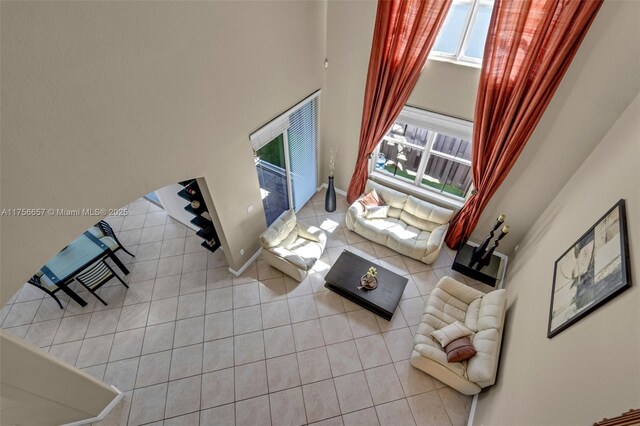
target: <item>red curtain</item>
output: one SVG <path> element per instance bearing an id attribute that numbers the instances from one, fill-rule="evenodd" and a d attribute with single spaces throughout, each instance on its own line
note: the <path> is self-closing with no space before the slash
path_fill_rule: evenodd
<path id="1" fill-rule="evenodd" d="M 379 0 L 371 51 L 365 93 L 358 154 L 354 172 L 349 186 L 347 198 L 350 203 L 363 193 L 368 175 L 367 165 L 369 156 L 396 119 L 414 87 L 449 8 L 451 0 Z"/>
<path id="2" fill-rule="evenodd" d="M 516 161 L 545 110 L 599 9 L 603 0 L 496 0 L 487 37 L 476 103 L 473 132 L 472 174 L 475 190 L 462 209 L 453 219 L 445 241 L 449 247 L 456 248 L 469 237 L 477 224 L 482 212 Z"/>

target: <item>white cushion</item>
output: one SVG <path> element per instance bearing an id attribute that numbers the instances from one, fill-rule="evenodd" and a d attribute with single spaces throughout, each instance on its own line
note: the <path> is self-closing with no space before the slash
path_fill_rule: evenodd
<path id="1" fill-rule="evenodd" d="M 438 330 L 432 331 L 432 336 L 438 340 L 440 344 L 443 348 L 453 341 L 463 337 L 470 336 L 473 332 L 467 328 L 459 321 L 454 322 Z"/>
<path id="2" fill-rule="evenodd" d="M 291 233 L 295 233 L 292 240 L 296 238 L 297 234 L 296 227 L 297 221 L 293 210 L 288 210 L 272 223 L 272 224 L 261 236 L 261 243 L 263 247 L 268 248 L 274 247 L 280 245 L 286 237 L 292 238 Z"/>
<path id="3" fill-rule="evenodd" d="M 429 240 L 430 233 L 421 230 L 412 226 L 408 226 L 404 229 L 399 227 L 390 229 L 390 231 L 386 245 L 389 248 L 409 257 L 416 259 L 420 259 L 426 252 Z"/>
<path id="4" fill-rule="evenodd" d="M 303 238 L 297 238 L 294 242 L 285 247 L 290 251 L 300 257 L 305 263 L 303 269 L 309 270 L 317 260 L 321 257 L 324 247 L 316 241 Z"/>
<path id="5" fill-rule="evenodd" d="M 411 225 L 426 231 L 432 231 L 439 226 L 448 223 L 452 217 L 454 212 L 452 210 L 437 206 L 433 204 L 416 198 L 412 196 L 409 196 L 404 206 L 403 211 L 400 216 L 402 220 Z"/>
<path id="6" fill-rule="evenodd" d="M 368 180 L 366 185 L 365 194 L 370 192 L 371 190 L 375 189 L 378 195 L 381 197 L 384 204 L 388 205 L 392 208 L 402 210 L 408 197 L 408 195 L 390 188 L 384 186 L 375 182 Z"/>
<path id="7" fill-rule="evenodd" d="M 426 313 L 422 321 L 419 325 L 414 340 L 414 350 L 423 357 L 442 365 L 459 376 L 465 376 L 467 361 L 451 363 L 448 362 L 446 353 L 439 343 L 431 335 L 436 329 L 430 324 L 440 321 Z"/>
<path id="8" fill-rule="evenodd" d="M 406 224 L 398 219 L 389 217 L 384 219 L 368 219 L 362 216 L 355 219 L 355 226 L 354 231 L 368 239 L 383 245 L 385 245 L 391 228 L 398 227 L 405 228 Z"/>
<path id="9" fill-rule="evenodd" d="M 390 207 L 387 205 L 383 205 L 379 206 L 365 206 L 365 217 L 368 219 L 383 219 L 388 217 L 389 209 Z"/>
<path id="10" fill-rule="evenodd" d="M 506 289 L 499 289 L 491 292 L 484 296 L 481 301 L 478 318 L 478 330 L 496 329 L 500 328 L 504 321 L 506 301 Z"/>
<path id="11" fill-rule="evenodd" d="M 466 327 L 474 331 L 478 331 L 478 322 L 480 310 L 480 306 L 483 298 L 478 298 L 469 304 L 467 310 L 464 323 Z"/>
<path id="12" fill-rule="evenodd" d="M 495 377 L 499 353 L 499 343 L 500 334 L 497 329 L 481 330 L 474 335 L 472 342 L 477 352 L 475 356 L 468 361 L 467 375 L 468 379 L 482 385 L 486 383 L 487 385 L 492 384 Z"/>

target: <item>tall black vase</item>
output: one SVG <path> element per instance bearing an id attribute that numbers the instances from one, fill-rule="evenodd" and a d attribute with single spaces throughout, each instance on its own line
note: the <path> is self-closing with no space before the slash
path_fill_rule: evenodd
<path id="1" fill-rule="evenodd" d="M 328 186 L 325 196 L 325 210 L 328 212 L 334 212 L 336 209 L 336 196 L 334 184 L 334 177 L 329 175 Z"/>

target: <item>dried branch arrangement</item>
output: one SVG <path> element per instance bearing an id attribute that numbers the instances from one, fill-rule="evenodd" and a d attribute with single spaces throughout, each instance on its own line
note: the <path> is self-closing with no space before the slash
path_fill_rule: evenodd
<path id="1" fill-rule="evenodd" d="M 331 146 L 330 148 L 329 155 L 329 176 L 333 177 L 334 176 L 335 166 L 337 155 L 338 150 L 335 146 Z"/>

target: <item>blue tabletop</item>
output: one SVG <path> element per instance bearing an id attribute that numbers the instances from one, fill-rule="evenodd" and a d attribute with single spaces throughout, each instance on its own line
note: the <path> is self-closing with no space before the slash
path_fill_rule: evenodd
<path id="1" fill-rule="evenodd" d="M 46 263 L 41 269 L 47 280 L 54 284 L 66 281 L 71 275 L 78 272 L 84 267 L 96 260 L 109 250 L 108 246 L 103 243 L 95 236 L 86 230 L 81 236 L 74 240 L 66 247 Z"/>

